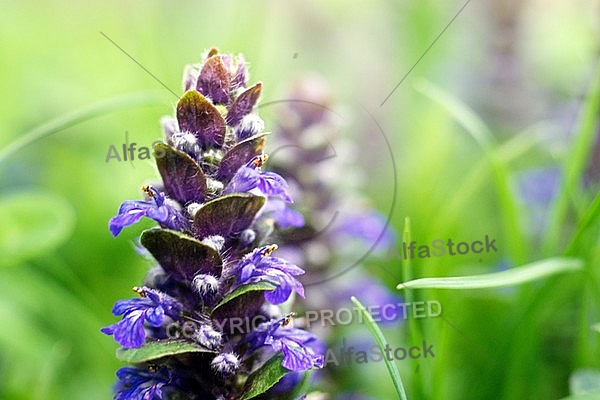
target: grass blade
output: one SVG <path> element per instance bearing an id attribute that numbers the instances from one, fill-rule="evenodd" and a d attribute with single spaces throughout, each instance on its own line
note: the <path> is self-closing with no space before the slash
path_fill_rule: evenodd
<path id="1" fill-rule="evenodd" d="M 164 96 L 158 94 L 153 92 L 145 92 L 141 93 L 129 94 L 101 101 L 81 108 L 51 120 L 33 129 L 18 136 L 18 138 L 0 150 L 0 163 L 26 146 L 38 140 L 57 132 L 90 119 L 121 109 L 132 107 L 164 103 Z"/>
<path id="2" fill-rule="evenodd" d="M 416 84 L 415 88 L 448 111 L 449 115 L 457 121 L 481 148 L 488 163 L 495 186 L 505 227 L 504 236 L 512 240 L 506 240 L 509 253 L 516 262 L 524 262 L 526 255 L 526 240 L 520 228 L 520 217 L 516 199 L 511 187 L 509 179 L 509 169 L 505 161 L 498 153 L 499 147 L 491 131 L 472 109 L 451 94 L 431 83 L 423 79 Z"/>
<path id="3" fill-rule="evenodd" d="M 570 200 L 577 190 L 589 159 L 592 153 L 593 146 L 596 139 L 595 130 L 600 109 L 600 63 L 596 71 L 596 75 L 588 93 L 587 97 L 580 114 L 579 122 L 579 126 L 575 135 L 572 146 L 564 162 L 562 169 L 562 183 L 558 195 L 553 204 L 552 212 L 544 249 L 547 251 L 556 247 L 563 232 L 564 220 L 566 217 Z"/>
<path id="4" fill-rule="evenodd" d="M 464 289 L 477 289 L 501 287 L 514 285 L 529 282 L 555 274 L 579 270 L 584 266 L 581 260 L 572 258 L 551 258 L 534 262 L 521 267 L 514 268 L 504 271 L 478 275 L 456 277 L 424 278 L 411 281 L 397 285 L 397 289 L 410 288 Z"/>
<path id="5" fill-rule="evenodd" d="M 378 345 L 383 349 L 387 343 L 383 334 L 371 315 L 356 297 L 352 296 L 351 300 L 360 311 L 365 319 L 367 327 Z M 384 357 L 385 364 L 391 376 L 392 380 L 400 399 L 407 400 L 406 394 L 402 382 L 399 372 L 395 364 Z"/>

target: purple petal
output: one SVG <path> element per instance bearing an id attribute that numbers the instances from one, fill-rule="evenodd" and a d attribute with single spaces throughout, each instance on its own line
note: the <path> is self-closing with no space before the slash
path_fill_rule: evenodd
<path id="1" fill-rule="evenodd" d="M 147 210 L 155 206 L 154 202 L 134 200 L 129 200 L 122 203 L 119 208 L 118 214 L 124 214 L 133 211 L 143 210 Z"/>
<path id="2" fill-rule="evenodd" d="M 163 307 L 159 305 L 159 306 L 147 309 L 145 313 L 145 318 L 150 324 L 151 325 L 155 327 L 159 327 L 162 325 L 164 318 L 164 311 Z"/>
<path id="3" fill-rule="evenodd" d="M 125 314 L 126 312 L 134 310 L 145 309 L 154 305 L 154 303 L 150 300 L 151 299 L 138 297 L 139 298 L 135 298 L 117 301 L 113 307 L 112 313 L 116 316 Z"/>
<path id="4" fill-rule="evenodd" d="M 224 194 L 233 193 L 246 193 L 257 187 L 260 181 L 260 172 L 252 168 L 249 168 L 244 166 L 239 169 L 226 187 L 223 192 Z"/>
<path id="5" fill-rule="evenodd" d="M 135 310 L 126 314 L 123 319 L 117 323 L 106 328 L 106 331 L 112 332 L 115 341 L 125 348 L 137 348 L 143 345 L 146 335 L 144 328 L 144 321 L 145 311 L 141 310 Z"/>
<path id="6" fill-rule="evenodd" d="M 308 349 L 291 340 L 288 340 L 282 343 L 282 347 L 284 355 L 282 366 L 293 371 L 299 371 L 311 369 L 316 366 L 317 357 L 310 353 Z"/>
<path id="7" fill-rule="evenodd" d="M 255 265 L 251 263 L 249 263 L 243 267 L 240 276 L 240 282 L 244 283 L 245 282 L 250 278 L 255 269 Z"/>
<path id="8" fill-rule="evenodd" d="M 266 291 L 264 294 L 265 299 L 272 304 L 276 305 L 281 304 L 288 300 L 292 292 L 292 288 L 285 283 L 286 282 L 278 281 L 276 288 L 272 291 Z"/>
<path id="9" fill-rule="evenodd" d="M 295 276 L 304 274 L 305 272 L 303 269 L 293 264 L 288 262 L 284 259 L 276 257 L 265 257 L 262 262 L 267 266 L 271 268 L 275 268 L 287 274 Z"/>
<path id="10" fill-rule="evenodd" d="M 161 206 L 161 207 L 150 209 L 148 210 L 146 215 L 150 218 L 158 222 L 163 224 L 167 224 L 169 222 L 170 218 L 169 208 L 166 206 Z"/>
<path id="11" fill-rule="evenodd" d="M 289 203 L 293 202 L 287 191 L 287 182 L 279 175 L 275 173 L 269 172 L 261 172 L 261 178 L 258 185 L 258 189 L 264 194 L 270 196 L 279 196 L 285 201 Z"/>
<path id="12" fill-rule="evenodd" d="M 282 211 L 275 213 L 275 221 L 280 228 L 284 229 L 292 227 L 297 228 L 303 227 L 305 225 L 305 221 L 303 215 L 299 212 L 289 207 L 284 207 Z"/>
<path id="13" fill-rule="evenodd" d="M 123 228 L 131 225 L 135 223 L 141 219 L 147 212 L 147 210 L 141 210 L 131 210 L 124 214 L 120 214 L 110 219 L 109 224 L 109 229 L 113 236 L 115 237 L 121 232 Z"/>

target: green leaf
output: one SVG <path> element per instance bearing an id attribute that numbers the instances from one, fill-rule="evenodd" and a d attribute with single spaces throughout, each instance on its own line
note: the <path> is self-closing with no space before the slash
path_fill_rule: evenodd
<path id="1" fill-rule="evenodd" d="M 479 145 L 483 149 L 488 150 L 494 145 L 495 141 L 492 133 L 481 118 L 471 108 L 448 92 L 441 88 L 420 77 L 415 84 L 415 89 L 427 96 L 431 99 L 444 107 L 450 114 L 454 118 L 460 123 Z"/>
<path id="2" fill-rule="evenodd" d="M 224 141 L 226 130 L 226 125 L 225 121 L 215 106 L 201 94 L 197 91 L 193 89 L 187 91 L 180 99 L 176 108 L 176 113 L 180 131 L 185 132 L 191 132 L 197 138 L 199 142 L 204 148 L 211 147 L 222 147 Z"/>
<path id="3" fill-rule="evenodd" d="M 219 166 L 216 176 L 217 179 L 223 182 L 228 182 L 241 166 L 245 165 L 253 157 L 261 153 L 264 148 L 265 136 L 269 134 L 268 132 L 262 132 L 238 143 L 226 152 L 223 157 Z"/>
<path id="4" fill-rule="evenodd" d="M 386 348 L 387 342 L 382 332 L 371 315 L 357 298 L 351 295 L 351 300 L 364 316 L 366 325 L 378 346 L 382 349 Z M 384 358 L 385 363 L 392 380 L 397 393 L 402 400 L 406 400 L 407 399 L 406 395 L 399 372 L 394 362 L 389 360 L 385 356 Z"/>
<path id="5" fill-rule="evenodd" d="M 509 176 L 509 169 L 505 159 L 499 156 L 497 143 L 491 131 L 472 109 L 457 98 L 440 88 L 422 79 L 416 86 L 417 89 L 444 107 L 457 122 L 462 125 L 482 149 L 489 166 L 495 186 L 496 193 L 500 206 L 500 211 L 505 228 L 503 236 L 512 238 L 505 241 L 510 255 L 518 262 L 524 261 L 526 254 L 526 241 L 520 228 L 521 218 L 515 194 L 511 187 Z"/>
<path id="6" fill-rule="evenodd" d="M 251 225 L 256 215 L 266 202 L 264 197 L 245 194 L 232 194 L 220 197 L 204 204 L 197 212 L 194 219 L 193 226 L 196 235 L 201 238 L 214 235 L 219 235 L 227 238 L 233 234 L 239 233 Z"/>
<path id="7" fill-rule="evenodd" d="M 517 267 L 504 271 L 479 275 L 456 277 L 426 278 L 413 280 L 405 283 L 401 283 L 397 285 L 397 289 L 410 288 L 427 288 L 450 289 L 477 289 L 510 286 L 528 282 L 546 277 L 555 274 L 579 270 L 583 267 L 582 261 L 578 259 L 568 258 L 551 258 L 534 262 L 521 267 Z"/>
<path id="8" fill-rule="evenodd" d="M 140 239 L 141 244 L 151 253 L 165 271 L 190 279 L 198 273 L 209 274 L 216 276 L 221 276 L 222 260 L 218 252 L 214 249 L 183 233 L 169 230 L 159 229 L 152 229 L 143 232 Z"/>
<path id="9" fill-rule="evenodd" d="M 159 154 L 155 154 L 157 166 L 163 180 L 166 189 L 169 196 L 183 204 L 191 202 L 200 202 L 204 201 L 207 189 L 206 186 L 206 178 L 203 172 L 196 162 L 187 154 L 166 144 L 162 143 L 155 145 L 156 153 L 163 153 L 161 158 Z"/>
<path id="10" fill-rule="evenodd" d="M 244 388 L 244 393 L 240 400 L 246 400 L 251 399 L 265 392 L 273 386 L 285 375 L 290 372 L 290 371 L 281 365 L 283 356 L 276 356 L 267 361 L 262 367 L 249 376 Z"/>
<path id="11" fill-rule="evenodd" d="M 596 129 L 600 107 L 600 67 L 597 67 L 596 74 L 589 91 L 584 105 L 580 113 L 577 131 L 572 142 L 571 148 L 564 161 L 562 168 L 562 176 L 561 185 L 557 196 L 552 205 L 550 222 L 548 227 L 544 250 L 548 251 L 556 247 L 562 235 L 565 217 L 566 218 L 570 200 L 575 193 L 591 157 L 596 139 Z"/>
<path id="12" fill-rule="evenodd" d="M 241 286 L 223 298 L 215 307 L 213 311 L 224 305 L 229 302 L 238 297 L 250 292 L 257 291 L 271 291 L 275 289 L 275 285 L 269 282 L 257 282 Z"/>
<path id="13" fill-rule="evenodd" d="M 166 341 L 159 341 L 146 343 L 142 347 L 129 349 L 121 348 L 117 349 L 116 354 L 117 358 L 122 361 L 128 363 L 139 363 L 157 359 L 167 356 L 189 353 L 195 353 L 199 352 L 214 353 L 214 352 L 195 344 L 181 340 L 168 340 Z"/>
<path id="14" fill-rule="evenodd" d="M 75 224 L 75 213 L 72 206 L 66 199 L 54 194 L 39 192 L 28 192 L 8 195 L 0 198 L 0 221 L 2 221 L 2 229 L 0 229 L 0 249 L 2 249 L 2 257 L 0 257 L 0 265 L 14 264 L 27 259 L 31 259 L 48 252 L 66 241 L 72 234 Z"/>
<path id="15" fill-rule="evenodd" d="M 565 251 L 565 255 L 571 255 L 575 253 L 575 249 L 577 249 L 586 236 L 585 234 L 590 227 L 596 226 L 600 217 L 600 193 L 598 193 L 582 218 L 578 221 L 577 228 L 570 242 Z"/>
<path id="16" fill-rule="evenodd" d="M 296 399 L 300 397 L 302 395 L 308 393 L 309 389 L 311 385 L 311 379 L 312 372 L 315 370 L 306 370 L 308 371 L 304 371 L 302 380 L 298 383 L 291 393 L 290 398 Z"/>

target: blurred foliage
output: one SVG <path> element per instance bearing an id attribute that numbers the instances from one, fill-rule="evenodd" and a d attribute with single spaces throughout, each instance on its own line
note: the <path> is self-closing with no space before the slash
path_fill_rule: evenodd
<path id="1" fill-rule="evenodd" d="M 251 78 L 264 81 L 263 102 L 278 100 L 291 80 L 311 71 L 329 80 L 337 103 L 354 107 L 358 103 L 372 113 L 390 143 L 396 170 L 379 132 L 356 115 L 346 133 L 359 149 L 356 158 L 366 169 L 364 189 L 382 213 L 391 213 L 394 228 L 401 233 L 406 215 L 412 219 L 412 239 L 426 244 L 437 237 L 470 240 L 486 235 L 498 238 L 498 254 L 413 260 L 408 277 L 397 260 L 368 259 L 365 268 L 392 288 L 407 279 L 487 273 L 548 258 L 569 255 L 585 261 L 583 272 L 565 274 L 506 290 L 455 291 L 427 289 L 417 291 L 420 298 L 438 300 L 443 306 L 443 318 L 425 319 L 384 332 L 394 346 L 420 341 L 419 335 L 435 345 L 436 357 L 415 363 L 397 362 L 409 399 L 554 399 L 589 395 L 569 389 L 570 375 L 585 369 L 594 380 L 600 369 L 599 334 L 590 327 L 600 321 L 600 252 L 597 196 L 600 176 L 593 166 L 599 161 L 598 108 L 580 114 L 581 98 L 596 95 L 591 83 L 600 48 L 599 1 L 590 0 L 471 2 L 382 107 L 381 103 L 465 3 L 459 1 L 365 1 L 351 5 L 344 1 L 180 2 L 153 1 L 142 4 L 112 1 L 74 2 L 2 2 L 0 9 L 1 149 L 42 124 L 86 106 L 126 94 L 155 91 L 150 102 L 98 115 L 32 143 L 0 163 L 0 399 L 107 399 L 119 364 L 113 355 L 117 345 L 98 330 L 115 320 L 110 313 L 113 301 L 130 296 L 130 283 L 140 281 L 149 265 L 133 251 L 134 239 L 150 222 L 127 229 L 116 241 L 108 233 L 107 222 L 123 200 L 140 198 L 139 186 L 150 176 L 158 176 L 151 162 L 105 162 L 108 147 L 130 140 L 146 146 L 161 137 L 159 118 L 172 112 L 176 98 L 99 33 L 108 36 L 172 90 L 179 93 L 183 65 L 197 61 L 204 50 L 214 45 L 227 52 L 242 52 L 250 63 Z M 558 167 L 576 173 L 558 195 L 560 210 L 541 209 L 542 220 L 532 218 L 534 204 L 519 196 L 518 175 L 537 167 Z M 352 366 L 341 383 L 375 398 L 392 398 L 394 392 L 383 363 Z M 472 128 L 484 126 L 493 142 L 485 148 L 474 139 Z M 574 139 L 586 127 L 591 130 L 574 153 Z M 397 202 L 391 205 L 394 172 L 398 179 Z M 434 90 L 423 90 L 424 79 Z"/>

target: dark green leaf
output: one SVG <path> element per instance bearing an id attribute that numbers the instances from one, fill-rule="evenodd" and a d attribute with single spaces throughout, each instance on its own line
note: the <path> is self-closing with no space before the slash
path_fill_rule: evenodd
<path id="1" fill-rule="evenodd" d="M 189 155 L 166 144 L 157 144 L 155 148 L 164 152 L 164 156 L 156 158 L 157 167 L 163 179 L 167 193 L 170 197 L 184 204 L 191 202 L 203 202 L 206 192 L 206 178 L 199 166 Z"/>
<path id="2" fill-rule="evenodd" d="M 203 147 L 222 147 L 224 141 L 226 126 L 224 119 L 216 108 L 203 96 L 195 90 L 190 90 L 183 95 L 177 105 L 176 115 L 181 132 L 189 132 L 193 133 Z"/>
<path id="3" fill-rule="evenodd" d="M 265 392 L 273 386 L 285 375 L 290 372 L 290 371 L 283 367 L 281 364 L 283 356 L 276 356 L 267 361 L 264 365 L 252 374 L 247 380 L 241 400 L 246 400 L 251 399 Z"/>
<path id="4" fill-rule="evenodd" d="M 169 356 L 186 353 L 201 352 L 214 353 L 214 352 L 195 344 L 182 340 L 168 340 L 164 341 L 158 341 L 146 343 L 142 347 L 130 349 L 121 348 L 117 349 L 116 355 L 119 360 L 129 363 L 139 363 L 157 359 L 167 356 Z"/>
<path id="5" fill-rule="evenodd" d="M 253 136 L 240 142 L 231 148 L 223 157 L 216 176 L 218 180 L 225 182 L 229 181 L 241 166 L 242 166 L 248 162 L 255 156 L 261 153 L 264 147 L 264 136 L 269 133 L 265 132 Z"/>
<path id="6" fill-rule="evenodd" d="M 180 232 L 160 229 L 153 229 L 143 232 L 140 239 L 143 246 L 146 247 L 162 267 L 166 271 L 188 279 L 199 273 L 220 276 L 222 268 L 222 260 L 218 252 L 214 249 L 202 243 L 195 239 Z"/>
<path id="7" fill-rule="evenodd" d="M 251 225 L 256 215 L 265 203 L 265 198 L 263 197 L 244 194 L 233 194 L 218 198 L 206 203 L 198 211 L 195 216 L 193 224 L 193 228 L 196 235 L 201 238 L 214 235 L 219 235 L 227 238 L 233 234 L 237 234 Z"/>
<path id="8" fill-rule="evenodd" d="M 263 318 L 256 316 L 265 301 L 264 296 L 264 291 L 274 289 L 274 285 L 265 282 L 261 282 L 242 286 L 224 298 L 213 310 L 211 314 L 211 318 L 215 324 L 221 327 L 223 331 L 234 333 L 238 332 L 240 333 L 249 331 L 258 324 L 265 321 Z M 245 322 L 245 324 L 240 325 L 235 322 L 240 320 Z"/>
<path id="9" fill-rule="evenodd" d="M 253 283 L 245 285 L 239 287 L 229 294 L 221 301 L 215 306 L 215 310 L 220 307 L 234 299 L 245 294 L 249 292 L 256 291 L 271 291 L 275 289 L 275 285 L 269 282 L 256 282 L 258 283 Z"/>

